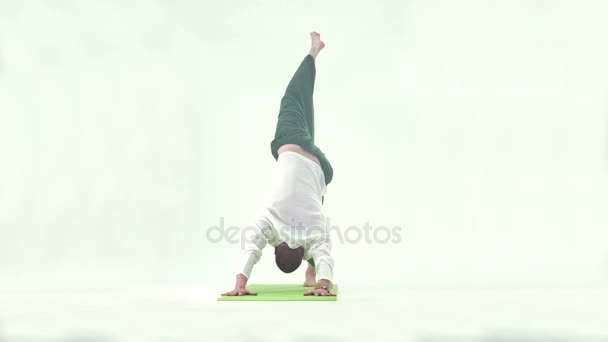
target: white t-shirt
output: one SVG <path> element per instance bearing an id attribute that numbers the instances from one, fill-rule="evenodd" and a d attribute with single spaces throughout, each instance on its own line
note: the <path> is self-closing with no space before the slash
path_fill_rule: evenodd
<path id="1" fill-rule="evenodd" d="M 259 212 L 254 226 L 247 227 L 242 235 L 242 243 L 243 251 L 241 265 L 239 272 L 249 278 L 253 266 L 259 261 L 264 247 L 268 244 L 274 247 L 284 241 L 292 248 L 304 246 L 304 261 L 313 258 L 318 279 L 326 279 L 332 281 L 334 260 L 331 255 L 331 240 L 326 228 L 325 217 L 322 204 L 322 198 L 327 192 L 323 171 L 319 165 L 304 156 L 292 151 L 285 151 L 280 154 L 278 158 L 270 192 L 266 203 Z"/>

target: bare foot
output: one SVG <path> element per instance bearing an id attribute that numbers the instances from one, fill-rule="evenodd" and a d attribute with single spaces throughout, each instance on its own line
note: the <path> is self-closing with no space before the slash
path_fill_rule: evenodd
<path id="1" fill-rule="evenodd" d="M 316 32 L 312 32 L 310 33 L 311 39 L 311 46 L 310 53 L 316 60 L 316 58 L 318 54 L 325 46 L 324 42 L 320 40 L 320 34 Z"/>

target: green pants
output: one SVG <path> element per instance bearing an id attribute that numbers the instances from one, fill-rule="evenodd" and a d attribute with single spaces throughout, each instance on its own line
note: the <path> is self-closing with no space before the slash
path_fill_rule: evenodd
<path id="1" fill-rule="evenodd" d="M 314 59 L 309 53 L 301 63 L 288 85 L 285 93 L 281 101 L 280 109 L 274 139 L 271 143 L 271 151 L 274 158 L 278 160 L 278 150 L 282 145 L 289 144 L 297 144 L 314 155 L 319 159 L 325 178 L 325 183 L 329 184 L 333 177 L 333 169 L 324 154 L 314 143 L 314 118 L 313 97 L 315 77 L 316 71 Z"/>

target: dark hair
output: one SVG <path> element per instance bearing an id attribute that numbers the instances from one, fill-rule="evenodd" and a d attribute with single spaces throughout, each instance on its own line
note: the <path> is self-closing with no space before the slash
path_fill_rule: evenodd
<path id="1" fill-rule="evenodd" d="M 304 252 L 304 248 L 300 247 L 293 249 L 288 246 L 287 243 L 283 242 L 275 247 L 275 260 L 277 265 L 279 269 L 285 273 L 290 273 L 294 271 L 299 267 L 302 262 Z"/>

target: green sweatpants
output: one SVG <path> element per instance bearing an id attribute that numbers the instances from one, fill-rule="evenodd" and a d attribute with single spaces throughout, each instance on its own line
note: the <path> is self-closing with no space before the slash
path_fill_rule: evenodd
<path id="1" fill-rule="evenodd" d="M 333 169 L 324 154 L 314 143 L 314 119 L 313 96 L 316 71 L 314 59 L 309 53 L 301 63 L 288 85 L 285 93 L 281 101 L 280 109 L 274 139 L 271 143 L 271 151 L 274 158 L 278 160 L 278 150 L 282 145 L 289 144 L 297 144 L 314 155 L 319 159 L 324 175 L 326 184 L 330 183 L 333 177 Z"/>

